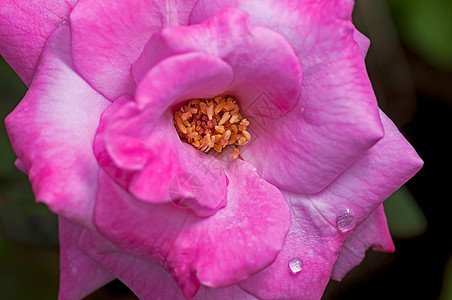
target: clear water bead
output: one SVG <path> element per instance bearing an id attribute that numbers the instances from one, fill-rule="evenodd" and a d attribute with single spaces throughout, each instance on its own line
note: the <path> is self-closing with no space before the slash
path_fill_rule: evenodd
<path id="1" fill-rule="evenodd" d="M 293 257 L 289 262 L 289 267 L 292 273 L 295 274 L 299 273 L 302 269 L 303 267 L 303 263 L 301 259 L 302 258 L 297 257 Z"/>
<path id="2" fill-rule="evenodd" d="M 69 25 L 69 21 L 65 19 L 61 21 L 59 25 L 62 26 L 68 26 Z"/>
<path id="3" fill-rule="evenodd" d="M 347 209 L 342 212 L 338 213 L 337 217 L 336 218 L 336 224 L 338 229 L 343 232 L 347 232 L 351 230 L 355 227 L 356 223 L 356 221 L 355 217 L 351 214 L 350 209 Z"/>

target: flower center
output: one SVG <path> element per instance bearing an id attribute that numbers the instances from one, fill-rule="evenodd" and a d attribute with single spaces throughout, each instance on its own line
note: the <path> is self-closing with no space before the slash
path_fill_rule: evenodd
<path id="1" fill-rule="evenodd" d="M 181 140 L 185 141 L 192 145 L 196 148 L 206 153 L 213 149 L 220 154 L 224 148 L 229 145 L 241 146 L 249 142 L 251 138 L 250 134 L 246 129 L 250 122 L 241 117 L 236 97 L 230 96 L 218 96 L 211 99 L 192 99 L 185 105 L 175 112 L 174 119 L 175 126 Z M 233 154 L 234 159 L 239 156 L 239 149 L 235 148 Z"/>

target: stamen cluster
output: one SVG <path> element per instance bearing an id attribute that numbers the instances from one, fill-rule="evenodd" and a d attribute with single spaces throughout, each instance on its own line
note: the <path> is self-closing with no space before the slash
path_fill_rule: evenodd
<path id="1" fill-rule="evenodd" d="M 249 142 L 251 138 L 250 134 L 246 129 L 250 122 L 240 116 L 239 107 L 236 99 L 232 96 L 218 96 L 211 99 L 192 99 L 185 105 L 175 112 L 174 119 L 175 126 L 181 140 L 185 141 L 192 145 L 196 148 L 206 153 L 212 148 L 220 154 L 227 145 L 234 145 L 238 146 L 243 145 Z M 233 155 L 234 160 L 239 156 L 239 149 L 235 147 Z"/>

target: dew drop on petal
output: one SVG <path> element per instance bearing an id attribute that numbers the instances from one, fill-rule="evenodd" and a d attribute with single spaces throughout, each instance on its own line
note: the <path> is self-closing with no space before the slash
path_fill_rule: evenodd
<path id="1" fill-rule="evenodd" d="M 65 19 L 61 21 L 59 25 L 62 26 L 68 26 L 69 25 L 69 21 Z"/>
<path id="2" fill-rule="evenodd" d="M 295 274 L 299 273 L 302 269 L 303 267 L 303 263 L 301 259 L 302 258 L 297 257 L 293 257 L 289 262 L 289 267 L 292 273 Z"/>
<path id="3" fill-rule="evenodd" d="M 336 224 L 338 229 L 343 232 L 347 232 L 351 230 L 355 227 L 356 223 L 356 220 L 352 213 L 351 215 L 350 209 L 346 209 L 345 211 L 339 212 L 336 218 Z"/>
<path id="4" fill-rule="evenodd" d="M 303 113 L 304 113 L 305 109 L 305 107 L 301 107 L 300 112 Z"/>

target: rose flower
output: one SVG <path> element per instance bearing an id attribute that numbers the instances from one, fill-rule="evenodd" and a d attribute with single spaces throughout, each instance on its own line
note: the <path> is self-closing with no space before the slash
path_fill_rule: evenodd
<path id="1" fill-rule="evenodd" d="M 45 203 L 59 218 L 61 280 L 59 299 L 80 299 L 115 278 L 120 278 L 140 299 L 320 299 L 330 278 L 338 280 L 361 261 L 367 249 L 394 251 L 381 203 L 420 169 L 422 161 L 394 125 L 379 108 L 366 72 L 364 59 L 369 43 L 351 24 L 351 14 L 354 2 L 350 0 L 260 0 L 143 1 L 139 0 L 45 0 L 29 1 L 7 0 L 0 7 L 0 52 L 29 87 L 28 93 L 6 120 L 7 131 L 17 157 L 17 166 L 28 174 L 37 201 Z"/>

